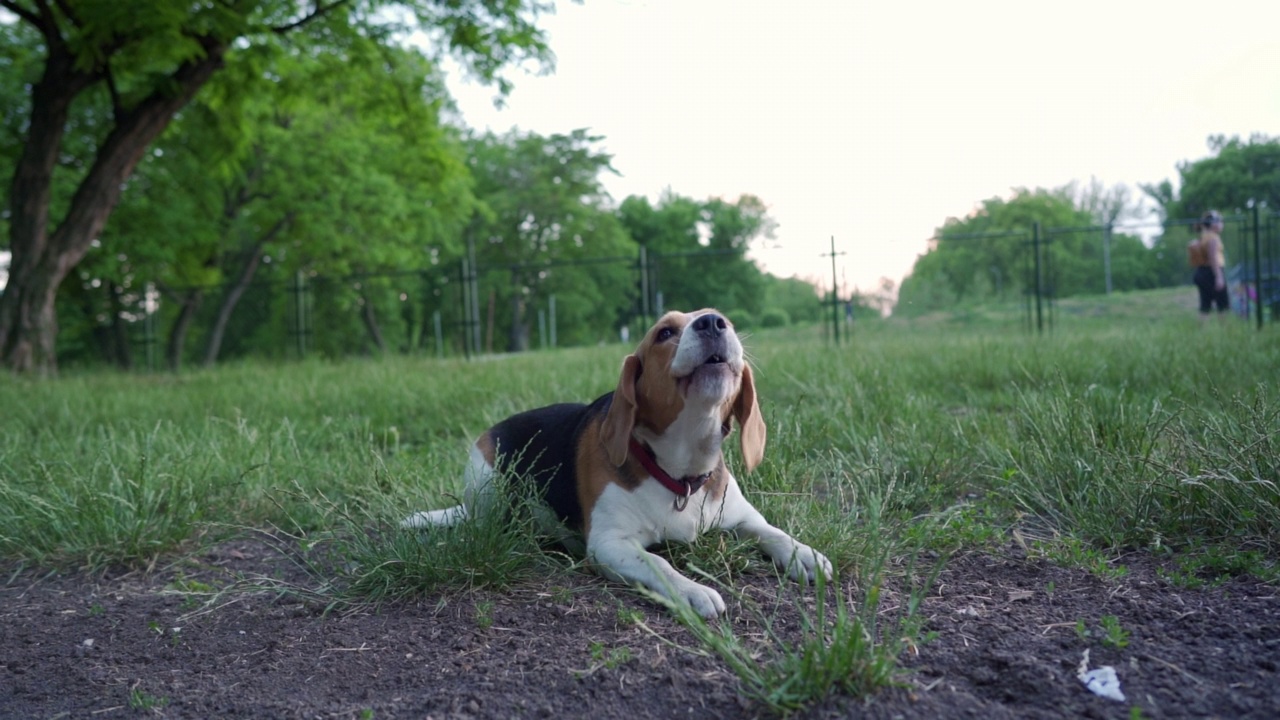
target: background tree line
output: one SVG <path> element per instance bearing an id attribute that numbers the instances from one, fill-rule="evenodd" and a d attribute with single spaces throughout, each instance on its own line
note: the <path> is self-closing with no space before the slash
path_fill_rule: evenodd
<path id="1" fill-rule="evenodd" d="M 306 279 L 325 334 L 312 347 L 331 354 L 419 349 L 435 311 L 459 323 L 452 269 L 473 245 L 491 317 L 488 347 L 515 350 L 530 347 L 537 312 L 555 295 L 563 343 L 607 341 L 636 316 L 637 278 L 626 262 L 596 263 L 593 259 L 651 253 L 667 307 L 719 305 L 745 325 L 815 320 L 821 311 L 812 285 L 765 276 L 743 253 L 774 225 L 761 198 L 609 198 L 602 185 L 612 160 L 585 129 L 555 135 L 474 133 L 459 123 L 438 69 L 446 54 L 503 93 L 511 84 L 502 73 L 514 64 L 550 68 L 552 58 L 537 20 L 552 6 L 541 0 L 229 0 L 122 3 L 99 0 L 0 0 L 0 178 L 7 179 L 7 202 L 0 212 L 0 248 L 11 254 L 8 280 L 0 299 L 0 364 L 17 371 L 52 371 L 59 359 L 131 362 L 138 321 L 157 306 L 168 364 L 277 352 L 290 323 L 285 283 Z M 948 220 L 901 290 L 907 308 L 923 309 L 1023 291 L 1016 240 L 971 243 L 955 236 L 1029 226 L 1072 227 L 1115 219 L 1131 205 L 1126 192 L 1093 187 L 1020 191 L 1011 198 L 989 200 L 967 218 Z M 1212 138 L 1213 157 L 1180 166 L 1181 182 L 1142 187 L 1170 221 L 1212 206 L 1230 213 L 1259 198 L 1276 208 L 1277 140 Z M 1113 280 L 1121 290 L 1181 281 L 1185 232 L 1169 231 L 1148 247 L 1133 236 L 1115 235 L 1111 249 Z M 1057 295 L 1100 291 L 1096 235 L 1056 236 L 1050 246 Z M 855 301 L 872 313 L 886 302 L 884 291 Z"/>
<path id="2" fill-rule="evenodd" d="M 7 179 L 8 201 L 0 215 L 0 247 L 12 255 L 7 285 L 0 295 L 0 362 L 14 371 L 52 371 L 59 360 L 103 358 L 129 365 L 140 312 L 159 306 L 169 365 L 255 353 L 288 322 L 283 282 L 300 277 L 312 280 L 316 317 L 353 323 L 350 333 L 327 332 L 316 349 L 330 353 L 411 349 L 422 344 L 424 317 L 433 307 L 453 311 L 446 274 L 471 240 L 496 306 L 501 350 L 529 347 L 531 308 L 555 294 L 565 343 L 600 340 L 634 315 L 632 277 L 624 264 L 564 264 L 604 256 L 634 256 L 641 243 L 671 255 L 713 249 L 732 251 L 721 261 L 696 269 L 688 258 L 663 263 L 667 287 L 743 282 L 735 310 L 758 315 L 769 303 L 798 320 L 816 314 L 816 293 L 810 285 L 766 277 L 741 253 L 772 226 L 762 201 L 753 197 L 699 201 L 672 195 L 656 205 L 630 198 L 617 207 L 601 186 L 611 160 L 585 130 L 549 136 L 475 134 L 458 123 L 438 69 L 446 53 L 503 93 L 511 86 L 502 73 L 512 65 L 551 66 L 551 55 L 537 21 L 552 5 L 538 0 L 217 0 L 203 4 L 169 0 L 140 4 L 79 0 L 0 0 L 0 178 Z M 670 291 L 669 307 L 705 300 L 693 288 Z M 395 273 L 433 268 L 442 271 L 398 278 Z"/>
<path id="3" fill-rule="evenodd" d="M 1193 233 L 1193 221 L 1210 208 L 1230 216 L 1245 214 L 1256 203 L 1270 214 L 1280 209 L 1280 139 L 1258 134 L 1246 140 L 1216 136 L 1208 139 L 1210 157 L 1178 164 L 1179 183 L 1168 180 L 1141 186 L 1142 195 L 1134 197 L 1125 186 L 1107 188 L 1095 181 L 1083 187 L 1074 184 L 1054 189 L 1017 189 L 1008 198 L 988 198 L 965 218 L 949 218 L 935 232 L 928 251 L 920 256 L 901 286 L 895 313 L 907 316 L 967 303 L 1022 296 L 1034 282 L 1030 231 L 1036 221 L 1042 228 L 1042 261 L 1047 270 L 1048 290 L 1056 297 L 1102 293 L 1105 289 L 1103 225 L 1119 226 L 1110 236 L 1110 271 L 1112 290 L 1125 291 L 1177 285 L 1190 282 L 1185 248 Z M 1143 199 L 1153 201 L 1160 224 L 1147 243 L 1125 227 L 1147 215 Z M 1243 260 L 1238 253 L 1229 263 Z M 1075 229 L 1050 233 L 1051 229 Z"/>

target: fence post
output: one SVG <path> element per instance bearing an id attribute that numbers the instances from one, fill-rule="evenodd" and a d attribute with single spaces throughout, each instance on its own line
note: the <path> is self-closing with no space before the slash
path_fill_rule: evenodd
<path id="1" fill-rule="evenodd" d="M 550 340 L 550 344 L 553 349 L 557 347 L 557 324 L 556 301 L 556 297 L 553 293 L 549 298 L 549 308 Z"/>
<path id="2" fill-rule="evenodd" d="M 1033 226 L 1033 246 L 1035 293 L 1035 308 L 1037 332 L 1043 334 L 1043 315 L 1042 302 L 1043 286 L 1040 229 L 1040 224 L 1037 220 Z"/>
<path id="3" fill-rule="evenodd" d="M 467 259 L 464 255 L 458 267 L 458 289 L 462 294 L 462 356 L 469 360 L 471 359 L 471 281 L 467 277 Z"/>
<path id="4" fill-rule="evenodd" d="M 443 358 L 444 354 L 444 346 L 441 314 L 440 310 L 433 311 L 433 322 L 436 347 L 437 359 Z"/>
<path id="5" fill-rule="evenodd" d="M 1113 224 L 1109 221 L 1104 230 L 1104 243 L 1103 247 L 1104 255 L 1105 287 L 1105 295 L 1111 295 L 1113 286 L 1112 281 L 1111 258 L 1110 253 L 1112 240 Z"/>
<path id="6" fill-rule="evenodd" d="M 306 352 L 306 340 L 307 312 L 305 295 L 306 281 L 303 270 L 298 270 L 295 274 L 295 278 L 293 290 L 294 298 L 295 344 L 299 359 L 305 358 Z"/>
<path id="7" fill-rule="evenodd" d="M 158 309 L 158 297 L 153 283 L 146 283 L 143 287 L 144 336 L 147 368 L 148 372 L 155 372 L 156 323 L 155 316 Z"/>
<path id="8" fill-rule="evenodd" d="M 476 256 L 474 238 L 468 238 L 469 269 L 470 273 L 471 308 L 473 314 L 472 331 L 475 351 L 478 356 L 481 352 L 482 346 L 482 327 L 480 311 L 480 300 L 478 284 L 479 271 Z"/>
<path id="9" fill-rule="evenodd" d="M 649 280 L 647 250 L 646 246 L 640 244 L 639 251 L 639 266 L 641 297 L 640 309 L 642 320 L 642 325 L 646 327 L 650 324 L 650 309 Z"/>
<path id="10" fill-rule="evenodd" d="M 1263 322 L 1261 267 L 1261 249 L 1259 204 L 1258 200 L 1251 200 L 1252 211 L 1254 262 L 1254 279 L 1256 318 L 1256 326 L 1258 330 L 1262 330 Z M 1246 302 L 1249 300 L 1246 295 Z"/>

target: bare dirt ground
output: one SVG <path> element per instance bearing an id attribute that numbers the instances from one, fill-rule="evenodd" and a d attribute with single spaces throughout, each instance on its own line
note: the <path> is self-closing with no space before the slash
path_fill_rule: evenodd
<path id="1" fill-rule="evenodd" d="M 662 609 L 582 572 L 569 578 L 570 587 L 458 594 L 351 614 L 331 613 L 293 596 L 259 592 L 224 595 L 215 609 L 201 609 L 174 587 L 223 586 L 249 572 L 286 577 L 290 566 L 267 545 L 246 541 L 222 544 L 164 570 L 119 576 L 11 574 L 0 592 L 0 718 L 100 718 L 161 716 L 172 718 L 736 718 L 760 715 L 762 710 L 739 697 L 737 680 L 721 661 L 675 649 L 627 619 L 637 613 L 651 629 L 681 644 L 693 641 Z M 933 637 L 903 657 L 902 685 L 866 699 L 835 697 L 798 715 L 807 718 L 1280 717 L 1280 598 L 1275 587 L 1243 577 L 1204 591 L 1179 588 L 1160 578 L 1156 561 L 1143 555 L 1125 558 L 1128 574 L 1112 581 L 1026 557 L 1017 547 L 951 559 L 921 608 Z M 1118 673 L 1125 703 L 1093 696 L 1075 676 L 1084 649 L 1091 650 L 1091 666 L 1112 665 Z M 1099 619 L 1111 614 L 1128 636 L 1123 648 L 1105 645 Z M 778 594 L 775 578 L 758 574 L 742 580 L 753 598 Z M 748 612 L 733 618 L 740 635 L 758 632 Z M 884 593 L 887 615 L 904 600 L 900 593 Z M 785 610 L 773 620 L 780 628 L 796 621 Z"/>

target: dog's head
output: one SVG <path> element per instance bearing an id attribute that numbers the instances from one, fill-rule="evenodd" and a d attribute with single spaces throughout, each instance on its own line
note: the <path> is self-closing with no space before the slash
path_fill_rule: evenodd
<path id="1" fill-rule="evenodd" d="M 742 346 L 731 322 L 716 310 L 704 309 L 692 313 L 668 312 L 648 331 L 635 352 L 625 358 L 618 385 L 602 429 L 602 439 L 611 462 L 619 466 L 625 462 L 633 429 L 638 425 L 660 435 L 684 413 L 713 416 L 725 427 L 732 416 L 740 425 L 740 444 L 747 471 L 754 469 L 763 458 L 767 431 L 759 409 L 751 369 L 745 359 Z"/>

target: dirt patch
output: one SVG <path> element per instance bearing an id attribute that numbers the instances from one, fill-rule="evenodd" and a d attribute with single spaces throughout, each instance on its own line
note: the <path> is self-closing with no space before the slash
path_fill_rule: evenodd
<path id="1" fill-rule="evenodd" d="M 222 585 L 246 572 L 288 577 L 291 567 L 267 545 L 239 541 L 221 545 L 171 568 L 143 576 L 12 576 L 0 593 L 0 717 L 342 718 L 749 717 L 759 711 L 739 697 L 736 679 L 721 662 L 670 647 L 629 620 L 638 613 L 653 630 L 680 643 L 692 641 L 663 611 L 641 599 L 583 573 L 564 578 L 565 585 L 495 594 L 479 592 L 382 607 L 378 612 L 336 614 L 287 594 L 226 594 L 217 608 L 202 612 L 185 596 L 165 590 Z M 1025 557 L 1015 546 L 996 554 L 974 554 L 952 559 L 922 606 L 932 638 L 904 657 L 904 685 L 864 700 L 836 697 L 800 715 L 804 717 L 1129 717 L 1133 706 L 1145 717 L 1280 717 L 1280 600 L 1276 588 L 1244 577 L 1206 590 L 1185 590 L 1163 581 L 1149 556 L 1126 557 L 1127 575 L 1111 581 Z M 1091 650 L 1091 666 L 1114 665 L 1128 700 L 1123 703 L 1092 696 L 1075 677 L 1083 650 Z M 775 579 L 760 574 L 743 580 L 753 598 L 777 594 Z M 746 612 L 733 619 L 740 633 L 757 632 Z M 1128 644 L 1106 643 L 1103 616 L 1115 616 L 1112 638 Z M 885 595 L 887 613 L 904 596 L 890 592 Z M 780 628 L 797 619 L 785 611 L 774 619 Z"/>

